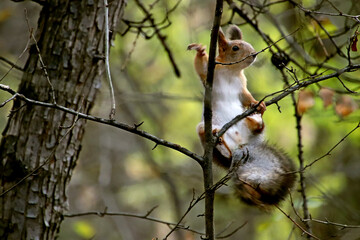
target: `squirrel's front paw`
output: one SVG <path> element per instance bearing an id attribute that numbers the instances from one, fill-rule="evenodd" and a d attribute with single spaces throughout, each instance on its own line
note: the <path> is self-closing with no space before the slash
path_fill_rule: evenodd
<path id="1" fill-rule="evenodd" d="M 201 45 L 202 44 L 193 43 L 191 44 L 189 44 L 187 48 L 187 50 L 195 50 L 199 53 L 197 54 L 204 55 L 205 53 L 206 47 Z"/>
<path id="2" fill-rule="evenodd" d="M 259 107 L 258 105 L 256 109 L 262 116 L 265 111 L 266 110 L 266 106 L 265 102 L 261 102 L 259 105 Z M 250 106 L 251 107 L 252 107 L 256 106 L 259 102 L 260 101 L 255 101 L 251 103 Z"/>

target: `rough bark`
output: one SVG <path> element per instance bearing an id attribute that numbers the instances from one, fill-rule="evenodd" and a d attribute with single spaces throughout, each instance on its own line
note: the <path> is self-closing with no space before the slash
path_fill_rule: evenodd
<path id="1" fill-rule="evenodd" d="M 0 197 L 0 239 L 54 239 L 62 221 L 62 214 L 67 204 L 66 189 L 69 182 L 81 148 L 81 142 L 84 132 L 85 120 L 80 120 L 75 122 L 76 116 L 61 111 L 37 106 L 27 105 L 20 101 L 15 101 L 11 115 L 6 126 L 0 146 L 0 194 L 8 189 L 29 173 L 49 159 L 49 162 L 15 188 Z M 104 23 L 104 5 L 102 0 L 84 0 L 80 1 L 62 0 L 48 0 L 44 6 L 39 17 L 36 39 L 51 82 L 53 86 L 57 103 L 67 107 L 79 110 L 88 114 L 94 102 L 97 90 L 100 86 L 103 70 Z M 34 44 L 30 50 L 30 55 L 25 66 L 25 71 L 19 88 L 19 92 L 29 97 L 43 101 L 52 102 L 52 90 L 39 61 L 39 55 Z M 120 19 L 124 5 L 124 0 L 114 0 L 109 6 L 109 13 L 110 29 L 115 29 Z M 75 123 L 74 128 L 68 127 Z"/>

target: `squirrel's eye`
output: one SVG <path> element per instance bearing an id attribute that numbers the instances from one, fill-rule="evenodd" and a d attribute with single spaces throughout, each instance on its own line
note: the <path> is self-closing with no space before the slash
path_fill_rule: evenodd
<path id="1" fill-rule="evenodd" d="M 237 46 L 233 46 L 232 49 L 234 51 L 238 51 L 239 49 L 239 47 Z"/>

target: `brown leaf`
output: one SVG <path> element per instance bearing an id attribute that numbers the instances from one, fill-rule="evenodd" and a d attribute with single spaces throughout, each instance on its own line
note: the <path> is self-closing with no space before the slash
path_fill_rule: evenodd
<path id="1" fill-rule="evenodd" d="M 358 108 L 358 106 L 354 100 L 350 96 L 344 95 L 337 99 L 335 108 L 336 114 L 340 116 L 341 117 L 346 117 Z"/>
<path id="2" fill-rule="evenodd" d="M 314 94 L 310 91 L 306 90 L 302 90 L 300 91 L 299 92 L 297 106 L 297 110 L 300 115 L 304 114 L 307 110 L 314 106 L 315 102 L 314 98 Z"/>
<path id="3" fill-rule="evenodd" d="M 356 34 L 352 39 L 351 50 L 355 52 L 357 51 L 357 45 L 358 39 Z"/>
<path id="4" fill-rule="evenodd" d="M 327 107 L 332 104 L 333 98 L 335 92 L 331 89 L 327 88 L 321 88 L 318 94 L 321 99 L 322 99 L 324 108 L 328 108 Z"/>

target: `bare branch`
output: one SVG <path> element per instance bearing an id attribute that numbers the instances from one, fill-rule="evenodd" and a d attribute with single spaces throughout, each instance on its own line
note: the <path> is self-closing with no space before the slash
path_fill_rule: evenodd
<path id="1" fill-rule="evenodd" d="M 215 191 L 211 189 L 213 182 L 212 164 L 213 158 L 213 151 L 215 144 L 215 139 L 212 132 L 212 92 L 214 75 L 215 67 L 216 47 L 220 25 L 223 9 L 223 0 L 217 0 L 215 10 L 214 17 L 211 34 L 208 64 L 206 82 L 205 86 L 204 109 L 205 140 L 205 146 L 203 170 L 204 181 L 205 195 L 205 219 L 206 235 L 206 239 L 210 240 L 214 240 L 214 197 Z"/>
<path id="2" fill-rule="evenodd" d="M 1 56 L 0 55 L 0 60 L 10 65 L 12 69 L 13 68 L 14 68 L 21 71 L 25 71 L 24 70 L 23 68 L 19 66 L 7 59 Z M 26 49 L 27 51 L 27 48 Z"/>
<path id="3" fill-rule="evenodd" d="M 323 224 L 327 225 L 331 225 L 341 227 L 341 229 L 350 228 L 360 228 L 360 225 L 351 225 L 338 223 L 332 222 L 326 219 L 325 221 L 316 219 L 309 218 L 311 219 L 303 219 L 302 221 L 306 222 L 310 221 Z"/>
<path id="4" fill-rule="evenodd" d="M 353 91 L 346 86 L 339 76 L 337 78 L 342 85 L 348 92 L 349 93 L 358 93 L 355 91 Z"/>
<path id="5" fill-rule="evenodd" d="M 346 17 L 351 18 L 355 21 L 356 21 L 360 23 L 359 17 L 360 19 L 360 15 L 353 15 L 345 14 L 341 12 L 337 13 L 331 13 L 323 12 L 312 10 L 307 9 L 305 8 L 301 5 L 297 3 L 293 0 L 287 0 L 291 3 L 297 7 L 305 13 L 308 14 L 314 14 L 330 16 L 339 17 Z"/>
<path id="6" fill-rule="evenodd" d="M 29 33 L 31 38 L 34 42 L 38 55 L 41 66 L 42 69 L 51 89 L 52 99 L 54 104 L 56 104 L 56 100 L 55 91 L 53 86 L 51 82 L 48 74 L 47 69 L 42 58 L 41 53 L 41 52 L 37 43 L 37 41 L 33 33 L 33 29 L 31 28 L 27 14 L 27 9 L 24 9 L 24 12 L 27 25 Z"/>
<path id="7" fill-rule="evenodd" d="M 17 97 L 17 94 L 14 94 L 14 95 L 10 97 L 10 98 L 6 100 L 2 103 L 0 104 L 0 108 L 4 107 L 7 103 L 11 101 Z"/>
<path id="8" fill-rule="evenodd" d="M 0 82 L 11 72 L 13 68 L 20 69 L 18 70 L 24 71 L 24 69 L 16 65 L 19 60 L 29 48 L 29 45 L 31 40 L 31 36 L 29 36 L 29 38 L 24 49 L 18 57 L 15 63 L 11 63 L 11 62 L 2 57 L 0 57 L 0 59 L 6 62 L 11 65 L 11 68 L 0 78 Z"/>
<path id="9" fill-rule="evenodd" d="M 232 169 L 230 169 L 230 171 L 216 183 L 209 187 L 209 189 L 202 193 L 199 197 L 195 198 L 195 193 L 193 190 L 193 196 L 188 208 L 178 222 L 179 225 L 185 217 L 190 211 L 197 203 L 205 198 L 206 200 L 206 193 L 210 191 L 214 193 L 218 189 L 222 186 L 226 185 L 226 183 L 230 180 L 234 170 L 236 170 L 234 168 Z M 170 235 L 175 229 L 176 228 L 172 229 L 164 239 L 164 240 L 168 238 Z M 229 235 L 231 235 L 235 233 L 237 231 L 243 227 L 241 226 L 240 226 Z M 206 216 L 206 211 L 205 213 L 205 218 Z M 215 238 L 220 238 L 218 237 L 217 237 Z M 244 225 L 247 223 L 243 224 Z"/>
<path id="10" fill-rule="evenodd" d="M 311 233 L 307 231 L 300 225 L 294 220 L 289 216 L 291 215 L 289 215 L 279 207 L 280 206 L 275 205 L 277 209 L 287 217 L 290 221 L 304 233 L 308 236 L 318 240 L 320 240 L 319 238 L 315 236 Z"/>
<path id="11" fill-rule="evenodd" d="M 104 10 L 105 26 L 104 31 L 105 39 L 104 43 L 105 47 L 105 63 L 106 77 L 109 83 L 110 92 L 111 100 L 111 110 L 109 116 L 109 120 L 114 120 L 115 113 L 116 107 L 113 84 L 112 82 L 110 69 L 109 58 L 109 38 L 110 30 L 109 32 L 108 8 L 108 4 L 107 0 L 104 0 Z"/>
<path id="12" fill-rule="evenodd" d="M 201 194 L 199 197 L 195 198 L 195 193 L 193 190 L 193 194 L 192 199 L 189 204 L 188 208 L 176 224 L 174 228 L 172 228 L 170 232 L 167 234 L 163 240 L 166 240 L 180 225 L 181 227 L 181 223 L 186 216 L 197 203 L 203 199 L 204 199 L 205 193 Z"/>
<path id="13" fill-rule="evenodd" d="M 298 111 L 298 104 L 295 98 L 295 94 L 292 91 L 291 96 L 291 97 L 294 109 L 294 114 L 296 122 L 297 137 L 298 143 L 297 145 L 298 151 L 299 168 L 302 169 L 304 165 L 303 153 L 302 136 L 301 132 L 302 126 L 301 124 L 302 116 Z M 305 184 L 305 177 L 303 172 L 299 170 L 300 181 L 299 179 L 300 187 L 299 192 L 300 192 L 302 199 L 302 206 L 304 218 L 309 218 L 310 214 L 309 213 L 307 202 L 307 198 Z M 288 71 L 291 75 L 292 78 L 293 76 L 294 81 L 299 84 L 299 81 L 295 71 L 292 69 L 288 69 Z M 283 80 L 286 85 L 289 86 L 289 82 L 287 76 L 285 75 L 284 70 L 282 70 Z M 307 222 L 305 222 L 305 228 L 307 232 L 312 233 L 311 225 Z M 309 235 L 307 235 L 307 239 L 308 238 L 312 237 Z"/>
<path id="14" fill-rule="evenodd" d="M 244 227 L 248 222 L 247 221 L 245 222 L 238 227 L 228 234 L 221 236 L 220 237 L 220 232 L 218 235 L 217 233 L 216 239 L 224 239 L 229 237 L 233 235 L 238 231 Z"/>
<path id="15" fill-rule="evenodd" d="M 103 211 L 92 211 L 80 213 L 64 214 L 62 215 L 67 218 L 81 217 L 86 216 L 90 216 L 92 215 L 100 217 L 109 216 L 120 216 L 136 218 L 143 219 L 154 222 L 164 224 L 170 227 L 172 227 L 172 229 L 179 229 L 189 231 L 198 234 L 203 235 L 203 233 L 192 229 L 188 226 L 183 225 L 176 223 L 174 223 L 155 218 L 151 217 L 150 216 L 150 215 L 154 209 L 154 208 L 142 215 L 140 214 L 131 213 L 123 212 L 107 212 L 106 209 Z"/>
<path id="16" fill-rule="evenodd" d="M 140 33 L 139 31 L 136 35 L 136 36 L 132 44 L 132 47 L 129 52 L 125 59 L 123 64 L 121 68 L 121 71 L 124 71 L 128 63 L 129 62 L 133 52 L 134 52 L 137 42 L 138 39 L 140 35 Z"/>
<path id="17" fill-rule="evenodd" d="M 158 145 L 162 145 L 175 150 L 182 153 L 187 156 L 188 156 L 196 161 L 202 166 L 203 161 L 202 157 L 177 144 L 164 140 L 144 131 L 137 129 L 137 127 L 133 127 L 129 125 L 108 119 L 93 116 L 78 112 L 77 111 L 57 104 L 51 103 L 47 103 L 30 99 L 21 94 L 17 93 L 8 86 L 0 84 L 0 90 L 6 91 L 13 95 L 17 95 L 14 99 L 18 98 L 30 104 L 57 109 L 74 115 L 78 115 L 79 118 L 81 118 L 111 126 L 130 132 L 150 140 L 158 144 Z"/>
<path id="18" fill-rule="evenodd" d="M 331 152 L 339 145 L 350 135 L 359 128 L 360 128 L 360 121 L 355 127 L 338 142 L 326 153 L 320 157 L 314 160 L 310 163 L 305 166 L 306 167 L 301 168 L 301 171 L 306 171 L 304 170 L 308 168 L 309 167 L 310 167 L 318 161 L 327 156 L 331 155 Z"/>

